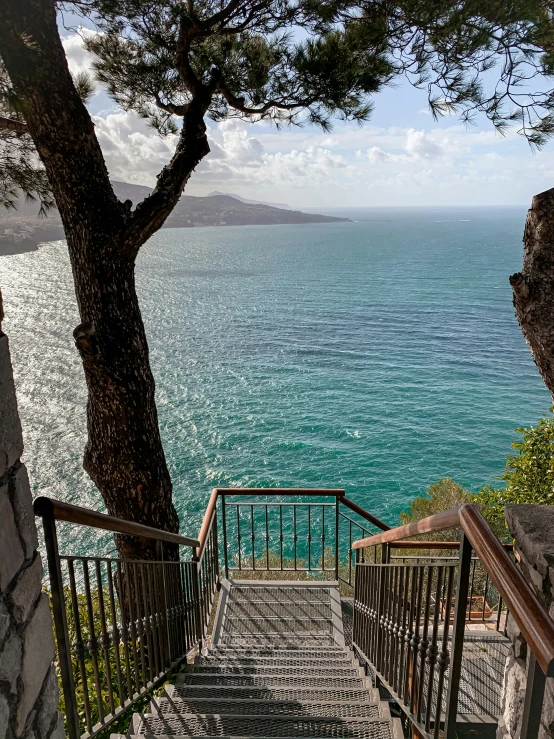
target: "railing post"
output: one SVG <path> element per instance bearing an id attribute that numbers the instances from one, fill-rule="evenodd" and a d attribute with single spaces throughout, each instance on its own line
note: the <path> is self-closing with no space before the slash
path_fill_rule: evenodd
<path id="1" fill-rule="evenodd" d="M 56 529 L 55 517 L 42 514 L 50 584 L 52 604 L 60 669 L 65 705 L 68 739 L 79 739 L 80 735 L 79 721 L 71 659 L 71 646 L 69 637 L 65 607 L 64 591 Z"/>
<path id="2" fill-rule="evenodd" d="M 335 579 L 339 582 L 339 505 L 340 499 L 337 494 L 335 497 Z"/>
<path id="3" fill-rule="evenodd" d="M 540 727 L 546 679 L 545 675 L 538 663 L 535 655 L 528 646 L 529 657 L 525 697 L 520 739 L 537 739 Z"/>
<path id="4" fill-rule="evenodd" d="M 226 509 L 226 496 L 223 494 L 219 496 L 221 497 L 222 515 L 223 540 L 224 556 L 225 576 L 227 580 L 229 577 L 228 557 L 227 536 Z M 240 546 L 240 539 L 239 541 L 239 548 Z"/>
<path id="5" fill-rule="evenodd" d="M 463 652 L 465 624 L 471 564 L 472 550 L 471 544 L 465 533 L 461 532 L 460 547 L 455 607 L 455 612 L 452 627 L 452 638 L 449 671 L 449 678 L 445 718 L 444 739 L 456 739 L 456 724 L 462 657 Z M 449 608 L 451 604 L 447 603 L 445 607 Z"/>

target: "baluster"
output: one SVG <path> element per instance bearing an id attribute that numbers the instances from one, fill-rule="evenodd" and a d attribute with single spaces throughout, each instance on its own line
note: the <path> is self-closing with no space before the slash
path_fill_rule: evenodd
<path id="1" fill-rule="evenodd" d="M 124 576 L 120 561 L 117 562 L 117 573 L 119 609 L 121 616 L 122 636 L 127 677 L 128 694 L 131 699 L 134 692 L 138 692 L 139 686 L 135 672 L 135 691 L 133 691 L 131 679 L 136 668 L 136 659 L 133 657 L 133 666 L 131 669 L 131 658 L 129 648 L 129 640 L 133 645 L 132 626 L 130 635 L 129 630 L 129 624 L 132 619 L 128 605 L 128 589 L 129 587 L 128 578 Z"/>
<path id="2" fill-rule="evenodd" d="M 142 676 L 140 682 L 140 686 L 143 687 L 146 680 L 146 665 L 144 647 L 142 615 L 141 614 L 141 603 L 139 595 L 137 565 L 134 563 L 128 563 L 128 567 L 130 568 L 130 575 L 132 572 L 132 580 L 135 599 L 135 624 L 136 636 L 139 646 L 141 672 Z"/>
<path id="3" fill-rule="evenodd" d="M 293 529 L 294 561 L 294 570 L 297 571 L 297 517 L 296 506 L 293 506 Z"/>
<path id="4" fill-rule="evenodd" d="M 251 518 L 251 532 L 250 536 L 251 540 L 252 556 L 252 568 L 254 572 L 256 570 L 255 555 L 255 540 L 254 517 L 254 506 L 252 505 L 250 506 Z"/>
<path id="5" fill-rule="evenodd" d="M 308 520 L 307 518 L 308 524 L 307 542 L 308 560 L 308 571 L 311 571 L 311 505 L 308 504 L 307 509 L 308 507 Z"/>
<path id="6" fill-rule="evenodd" d="M 152 636 L 152 655 L 154 663 L 154 673 L 156 677 L 160 675 L 161 671 L 159 645 L 159 617 L 153 584 L 153 576 L 152 567 L 156 565 L 148 563 L 145 565 L 147 580 L 148 606 L 148 611 L 150 622 L 150 628 Z"/>
<path id="7" fill-rule="evenodd" d="M 92 660 L 94 680 L 95 684 L 98 715 L 100 723 L 104 723 L 104 711 L 100 678 L 97 655 L 100 647 L 96 635 L 94 620 L 94 613 L 90 583 L 90 579 L 87 559 L 83 559 L 82 562 L 88 623 L 89 637 L 87 647 Z"/>
<path id="8" fill-rule="evenodd" d="M 88 732 L 92 733 L 92 722 L 90 700 L 85 660 L 85 648 L 82 631 L 79 606 L 76 585 L 74 567 L 74 563 L 72 559 L 68 559 L 68 568 L 70 584 L 70 591 L 75 627 L 75 641 L 73 645 L 73 653 L 75 654 L 79 668 L 81 679 L 85 709 L 85 719 Z"/>
<path id="9" fill-rule="evenodd" d="M 237 503 L 236 507 L 237 527 L 238 556 L 238 566 L 239 572 L 242 568 L 241 563 L 241 538 L 240 515 L 239 506 Z"/>
<path id="10" fill-rule="evenodd" d="M 143 611 L 142 624 L 143 622 L 143 632 L 146 642 L 146 662 L 150 681 L 153 681 L 155 673 L 153 667 L 153 643 L 150 620 L 150 610 L 148 604 L 148 600 L 145 579 L 145 573 L 144 569 L 145 565 L 142 563 L 138 565 L 139 569 L 141 588 L 141 600 Z"/>
<path id="11" fill-rule="evenodd" d="M 484 622 L 485 616 L 485 610 L 488 591 L 489 579 L 488 573 L 487 572 L 485 582 L 483 600 L 482 615 L 482 619 Z"/>
<path id="12" fill-rule="evenodd" d="M 406 664 L 405 685 L 404 691 L 405 697 L 405 702 L 410 708 L 411 713 L 416 713 L 416 701 L 418 689 L 418 683 L 417 679 L 418 671 L 418 663 L 419 649 L 421 641 L 420 631 L 421 611 L 423 595 L 423 588 L 425 569 L 422 565 L 417 568 L 417 595 L 415 608 L 415 612 L 411 621 L 414 625 L 413 632 L 409 645 L 410 655 Z"/>
<path id="13" fill-rule="evenodd" d="M 281 503 L 279 506 L 279 531 L 280 553 L 280 570 L 283 571 L 283 511 L 283 507 Z"/>
<path id="14" fill-rule="evenodd" d="M 227 531 L 226 508 L 226 496 L 221 494 L 222 527 L 223 531 L 224 564 L 225 570 L 225 578 L 229 580 L 228 548 L 227 543 Z M 240 555 L 240 537 L 238 536 L 240 533 L 238 530 L 237 535 L 237 539 L 239 547 L 239 557 Z M 213 515 L 217 516 L 217 512 Z"/>
<path id="15" fill-rule="evenodd" d="M 120 705 L 124 704 L 126 697 L 122 675 L 121 658 L 120 651 L 121 637 L 118 625 L 112 570 L 112 563 L 110 560 L 107 564 L 108 592 L 110 608 L 110 613 L 112 640 L 115 650 L 115 659 L 118 687 L 118 693 Z M 131 695 L 130 682 L 129 685 L 129 691 L 127 695 Z"/>
<path id="16" fill-rule="evenodd" d="M 323 572 L 325 572 L 325 507 L 323 506 L 321 507 L 322 513 L 322 529 L 321 536 L 322 558 L 322 565 L 321 567 Z M 338 581 L 338 575 L 337 578 Z"/>
<path id="17" fill-rule="evenodd" d="M 415 568 L 402 566 L 402 570 L 404 573 L 404 588 L 401 612 L 401 618 L 399 622 L 398 635 L 397 681 L 397 692 L 400 697 L 403 693 L 403 680 L 404 668 L 406 661 L 408 647 L 411 638 L 411 620 L 413 617 L 413 604 L 410 600 L 413 596 L 415 585 Z M 409 632 L 410 636 L 407 638 Z"/>
<path id="18" fill-rule="evenodd" d="M 446 587 L 443 635 L 440 654 L 439 652 L 437 659 L 438 677 L 436 711 L 435 716 L 434 735 L 435 739 L 438 739 L 440 730 L 443 698 L 444 676 L 449 661 L 448 640 L 452 596 L 453 576 L 454 568 L 450 565 L 446 571 Z M 464 598 L 463 603 L 467 602 Z"/>
<path id="19" fill-rule="evenodd" d="M 432 713 L 432 704 L 435 667 L 438 655 L 437 641 L 440 612 L 439 594 L 441 593 L 444 565 L 439 565 L 436 569 L 437 575 L 435 591 L 435 601 L 431 639 L 428 648 L 428 654 L 427 658 L 429 669 L 426 704 L 425 730 L 429 733 Z"/>
<path id="20" fill-rule="evenodd" d="M 398 686 L 396 682 L 396 672 L 399 643 L 398 645 L 399 626 L 400 610 L 402 606 L 402 601 L 401 594 L 403 590 L 404 582 L 404 567 L 395 567 L 393 591 L 393 595 L 390 632 L 391 646 L 391 651 L 389 663 L 389 682 L 398 693 Z"/>
<path id="21" fill-rule="evenodd" d="M 266 570 L 269 570 L 269 536 L 268 513 L 268 506 L 269 505 L 265 504 L 265 526 L 266 558 Z"/>
<path id="22" fill-rule="evenodd" d="M 101 629 L 101 643 L 103 654 L 105 673 L 106 671 L 106 681 L 108 693 L 108 701 L 110 708 L 110 712 L 113 716 L 115 710 L 115 706 L 113 693 L 112 682 L 110 658 L 110 652 L 111 640 L 107 628 L 102 577 L 100 560 L 95 559 L 95 569 L 98 592 L 98 598 Z"/>
<path id="23" fill-rule="evenodd" d="M 429 643 L 428 632 L 430 613 L 431 596 L 432 582 L 434 578 L 434 566 L 426 567 L 426 577 L 424 581 L 426 585 L 425 606 L 424 611 L 423 628 L 421 641 L 419 647 L 419 680 L 417 706 L 417 721 L 421 722 L 422 718 L 424 685 L 425 679 L 425 672 Z"/>

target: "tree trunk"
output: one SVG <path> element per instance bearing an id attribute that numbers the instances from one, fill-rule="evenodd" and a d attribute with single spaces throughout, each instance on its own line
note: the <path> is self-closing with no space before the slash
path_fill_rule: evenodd
<path id="1" fill-rule="evenodd" d="M 172 503 L 172 488 L 160 437 L 155 399 L 155 386 L 149 363 L 148 348 L 135 288 L 134 264 L 127 260 L 106 259 L 96 265 L 95 275 L 91 275 L 90 264 L 81 264 L 81 252 L 70 248 L 78 300 L 84 322 L 73 331 L 82 358 L 88 390 L 87 420 L 88 424 L 88 438 L 84 458 L 84 467 L 101 492 L 110 514 L 174 532 L 179 532 L 179 521 Z M 155 558 L 155 543 L 135 540 L 129 537 L 118 537 L 118 548 L 121 556 L 134 558 L 136 551 L 141 558 Z"/>
<path id="2" fill-rule="evenodd" d="M 524 248 L 523 271 L 512 275 L 509 280 L 513 290 L 513 301 L 519 323 L 539 372 L 550 392 L 554 403 L 554 188 L 534 196 L 527 218 L 523 238 Z"/>
<path id="3" fill-rule="evenodd" d="M 91 120 L 74 87 L 56 25 L 54 0 L 2 0 L 0 7 L 0 52 L 16 91 L 24 104 L 26 122 L 47 172 L 64 226 L 74 277 L 77 301 L 82 323 L 73 332 L 82 359 L 88 390 L 88 438 L 83 465 L 100 490 L 110 514 L 173 532 L 179 531 L 178 517 L 172 502 L 172 488 L 160 437 L 146 337 L 135 290 L 134 265 L 140 244 L 160 227 L 178 199 L 193 168 L 208 150 L 203 115 L 205 108 L 194 109 L 191 128 L 181 136 L 179 147 L 170 165 L 161 173 L 154 196 L 144 201 L 133 213 L 115 197 Z M 125 558 L 155 558 L 153 543 L 120 536 L 117 549 Z"/>

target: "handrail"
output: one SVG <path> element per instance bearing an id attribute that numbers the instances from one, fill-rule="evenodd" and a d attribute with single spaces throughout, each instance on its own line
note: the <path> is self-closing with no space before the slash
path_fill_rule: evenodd
<path id="1" fill-rule="evenodd" d="M 191 538 L 127 520 L 114 517 L 44 496 L 40 496 L 33 502 L 33 508 L 35 515 L 72 523 L 115 532 L 120 534 L 145 537 L 151 539 L 184 546 L 197 547 L 201 545 L 199 541 Z"/>
<path id="2" fill-rule="evenodd" d="M 445 549 L 460 549 L 460 541 L 395 541 L 391 545 L 392 548 L 397 549 L 417 549 L 430 550 L 434 549 L 438 550 Z M 513 551 L 514 547 L 513 543 L 505 543 L 501 546 L 507 551 Z"/>
<path id="3" fill-rule="evenodd" d="M 353 549 L 359 549 L 392 542 L 400 539 L 404 537 L 408 538 L 413 536 L 455 528 L 459 527 L 460 523 L 459 518 L 459 507 L 457 507 L 434 515 L 409 524 L 406 524 L 376 535 L 357 541 L 352 544 Z"/>
<path id="4" fill-rule="evenodd" d="M 546 677 L 554 677 L 554 623 L 542 607 L 533 592 L 488 525 L 476 506 L 471 504 L 465 504 L 461 506 L 353 543 L 353 550 L 394 542 L 402 538 L 459 527 L 463 530 L 478 556 L 483 566 L 507 605 L 511 615 L 516 621 L 527 643 L 530 647 Z"/>
<path id="5" fill-rule="evenodd" d="M 355 503 L 349 499 L 345 497 L 341 497 L 340 502 L 348 508 L 359 515 L 366 520 L 382 530 L 387 531 L 392 528 L 386 524 L 376 517 L 366 511 Z"/>
<path id="6" fill-rule="evenodd" d="M 322 488 L 216 488 L 219 495 L 272 495 L 295 496 L 299 495 L 322 496 L 339 496 L 342 498 L 345 494 L 345 490 L 332 488 L 328 489 Z"/>
<path id="7" fill-rule="evenodd" d="M 202 524 L 198 535 L 199 543 L 197 549 L 197 558 L 200 559 L 206 546 L 209 532 L 212 520 L 215 514 L 219 492 L 217 488 L 213 488 L 204 516 Z"/>

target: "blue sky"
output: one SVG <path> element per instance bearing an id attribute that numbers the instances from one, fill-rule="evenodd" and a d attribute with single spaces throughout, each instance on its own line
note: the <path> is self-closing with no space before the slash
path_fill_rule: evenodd
<path id="1" fill-rule="evenodd" d="M 291 128 L 278 131 L 267 123 L 249 124 L 233 120 L 217 124 L 209 122 L 210 155 L 202 162 L 187 185 L 187 194 L 204 195 L 213 190 L 220 190 L 259 200 L 285 202 L 294 207 L 333 207 L 469 205 L 528 205 L 534 194 L 554 186 L 554 142 L 538 153 L 533 153 L 525 140 L 513 130 L 502 138 L 484 117 L 468 128 L 454 116 L 435 121 L 429 113 L 425 92 L 404 83 L 395 88 L 389 88 L 375 96 L 373 116 L 363 127 L 337 122 L 329 135 L 314 128 Z M 99 88 L 89 105 L 111 176 L 115 179 L 153 186 L 157 173 L 170 158 L 175 145 L 175 137 L 162 138 L 135 115 L 120 110 Z M 82 47 L 80 36 L 73 31 L 61 30 L 71 71 L 90 69 L 90 59 Z"/>

